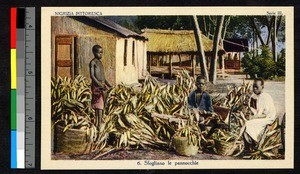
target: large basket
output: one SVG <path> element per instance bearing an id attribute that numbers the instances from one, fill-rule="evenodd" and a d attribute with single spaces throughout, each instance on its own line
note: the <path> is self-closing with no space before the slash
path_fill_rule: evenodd
<path id="1" fill-rule="evenodd" d="M 241 141 L 231 142 L 227 142 L 223 140 L 214 139 L 214 145 L 215 145 L 214 149 L 215 153 L 221 155 L 225 156 L 230 155 L 236 156 L 240 154 L 243 150 L 244 149 L 244 145 Z"/>
<path id="2" fill-rule="evenodd" d="M 198 149 L 199 149 L 198 145 L 193 145 L 192 143 L 188 144 L 188 140 L 187 137 L 183 137 L 175 136 L 173 139 L 173 145 L 175 150 L 179 155 L 188 156 L 193 156 L 197 154 L 198 153 Z"/>
<path id="3" fill-rule="evenodd" d="M 54 151 L 58 153 L 73 154 L 85 154 L 87 150 L 90 145 L 89 141 L 88 143 L 88 138 L 85 130 L 73 129 L 69 129 L 64 132 L 63 133 L 64 127 L 60 126 L 61 125 L 57 125 L 55 126 L 54 143 Z"/>
<path id="4" fill-rule="evenodd" d="M 222 140 L 214 139 L 215 148 L 214 149 L 215 153 L 216 153 L 220 155 L 227 155 L 227 154 L 234 144 L 229 142 L 224 141 Z"/>

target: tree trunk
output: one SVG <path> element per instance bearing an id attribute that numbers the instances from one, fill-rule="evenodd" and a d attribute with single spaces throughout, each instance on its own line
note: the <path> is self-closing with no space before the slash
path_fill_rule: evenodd
<path id="1" fill-rule="evenodd" d="M 210 32 L 211 34 L 211 30 L 210 27 L 211 29 L 210 22 L 208 22 L 207 26 L 208 24 L 207 31 L 207 36 L 210 40 L 211 37 Z"/>
<path id="2" fill-rule="evenodd" d="M 275 15 L 274 18 L 274 23 L 272 23 L 273 30 L 271 31 L 273 32 L 271 36 L 272 45 L 272 49 L 273 59 L 276 63 L 278 58 L 277 53 L 277 36 L 280 25 L 282 21 L 282 16 L 280 15 L 278 20 L 278 24 L 277 21 L 277 15 Z"/>
<path id="3" fill-rule="evenodd" d="M 255 37 L 256 41 L 256 47 L 255 45 L 256 49 L 256 57 L 258 54 L 258 47 L 259 49 L 258 41 L 258 37 L 259 36 L 255 35 L 256 39 Z"/>
<path id="4" fill-rule="evenodd" d="M 199 58 L 200 65 L 201 71 L 202 76 L 204 76 L 207 80 L 208 78 L 208 73 L 207 69 L 205 56 L 203 47 L 202 42 L 201 33 L 198 23 L 197 18 L 198 17 L 194 15 L 193 18 L 194 24 L 193 22 L 194 26 L 194 32 L 197 48 L 197 54 Z"/>
<path id="5" fill-rule="evenodd" d="M 262 45 L 266 45 L 265 44 L 261 36 L 261 32 L 260 31 L 257 27 L 255 23 L 254 17 L 252 17 L 254 16 L 250 17 L 251 23 L 252 21 L 252 26 L 256 32 L 257 35 Z"/>
<path id="6" fill-rule="evenodd" d="M 221 37 L 221 33 L 224 19 L 224 16 L 218 16 L 217 19 L 217 24 L 214 37 L 213 46 L 213 56 L 211 60 L 210 71 L 209 77 L 209 81 L 210 81 L 214 84 L 216 84 L 216 78 L 217 76 L 216 71 L 216 67 L 218 55 L 218 49 L 219 41 Z"/>
<path id="7" fill-rule="evenodd" d="M 252 57 L 253 59 L 256 55 L 256 46 L 257 38 L 253 27 L 253 57 Z"/>
<path id="8" fill-rule="evenodd" d="M 282 20 L 282 14 L 281 16 L 280 14 L 279 19 L 276 29 L 276 38 L 278 34 L 278 31 L 280 27 Z"/>
<path id="9" fill-rule="evenodd" d="M 205 36 L 210 37 L 208 35 L 207 28 L 206 19 L 205 21 L 205 16 L 203 16 L 203 20 L 204 34 Z"/>
<path id="10" fill-rule="evenodd" d="M 274 20 L 276 20 L 275 17 L 272 17 L 270 21 L 267 19 L 268 25 L 267 24 L 268 33 L 266 45 L 269 45 L 272 32 L 272 31 Z"/>
<path id="11" fill-rule="evenodd" d="M 277 30 L 274 31 L 275 39 L 274 37 L 275 43 L 275 55 L 274 60 L 276 63 L 278 59 L 277 52 L 277 46 L 276 48 L 277 43 L 277 39 L 278 31 L 280 27 L 282 20 L 282 15 L 279 16 L 278 24 L 277 25 L 277 20 L 275 20 L 275 27 L 273 27 Z"/>
<path id="12" fill-rule="evenodd" d="M 230 16 L 227 16 L 226 19 L 223 20 L 226 21 L 224 26 L 222 30 L 221 43 L 222 48 L 223 46 L 223 40 L 225 39 L 227 28 L 230 22 Z"/>
<path id="13" fill-rule="evenodd" d="M 256 54 L 256 50 L 255 46 L 256 42 L 256 35 L 253 27 L 253 41 L 252 45 L 253 53 L 253 58 L 254 58 Z"/>
<path id="14" fill-rule="evenodd" d="M 273 32 L 274 31 L 272 40 L 272 44 L 273 58 L 274 61 L 277 62 L 277 34 L 276 36 L 277 30 L 276 32 L 277 26 L 276 27 L 277 23 L 277 15 L 275 15 L 274 24 L 274 28 Z"/>

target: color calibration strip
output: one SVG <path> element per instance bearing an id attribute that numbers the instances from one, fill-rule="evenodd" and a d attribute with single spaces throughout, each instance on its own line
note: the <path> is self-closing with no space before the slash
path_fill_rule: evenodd
<path id="1" fill-rule="evenodd" d="M 35 147 L 35 17 L 35 9 L 31 7 L 29 8 L 11 8 L 11 168 L 33 168 L 35 159 L 34 157 Z"/>

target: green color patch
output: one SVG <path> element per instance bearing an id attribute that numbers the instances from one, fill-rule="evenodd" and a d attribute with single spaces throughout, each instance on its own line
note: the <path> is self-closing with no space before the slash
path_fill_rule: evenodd
<path id="1" fill-rule="evenodd" d="M 12 89 L 11 92 L 11 130 L 16 130 L 16 117 L 17 109 L 16 107 L 17 103 L 15 102 L 17 102 L 16 98 L 17 100 L 16 96 L 17 98 L 16 93 L 16 89 Z"/>

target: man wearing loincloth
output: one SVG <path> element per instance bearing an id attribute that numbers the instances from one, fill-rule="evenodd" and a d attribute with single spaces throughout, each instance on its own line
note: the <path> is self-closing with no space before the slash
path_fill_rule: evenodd
<path id="1" fill-rule="evenodd" d="M 95 111 L 96 117 L 96 125 L 99 129 L 100 130 L 101 121 L 103 112 L 104 104 L 104 91 L 107 90 L 107 87 L 110 88 L 112 87 L 106 79 L 105 76 L 104 69 L 103 65 L 101 61 L 103 51 L 102 47 L 98 45 L 94 45 L 92 49 L 93 55 L 94 53 L 94 58 L 91 60 L 89 65 L 90 69 L 90 76 L 92 81 L 91 85 L 92 97 L 92 102 L 91 100 L 92 107 Z"/>

